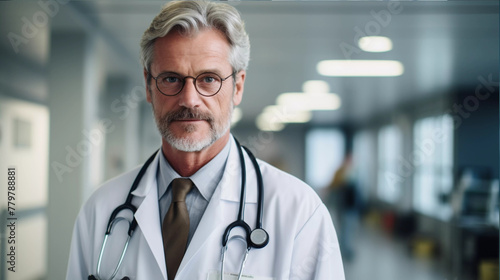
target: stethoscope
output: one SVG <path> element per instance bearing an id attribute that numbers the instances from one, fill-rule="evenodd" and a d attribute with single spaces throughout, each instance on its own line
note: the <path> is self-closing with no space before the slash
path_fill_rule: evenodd
<path id="1" fill-rule="evenodd" d="M 222 237 L 221 268 L 221 280 L 223 280 L 224 274 L 225 253 L 227 252 L 229 240 L 239 240 L 246 243 L 246 250 L 240 268 L 237 280 L 241 279 L 244 267 L 250 250 L 253 248 L 259 249 L 265 247 L 269 241 L 269 234 L 262 228 L 263 206 L 263 183 L 262 174 L 256 159 L 249 149 L 240 145 L 238 141 L 234 139 L 237 146 L 240 160 L 242 181 L 241 182 L 239 211 L 238 212 L 237 220 L 227 226 Z M 127 250 L 132 235 L 137 225 L 135 218 L 130 222 L 125 218 L 116 216 L 123 210 L 130 210 L 134 215 L 137 209 L 132 203 L 133 192 L 137 187 L 147 169 L 156 156 L 157 152 L 154 152 L 143 165 L 135 179 L 131 187 L 125 202 L 114 209 L 108 221 L 107 228 L 98 258 L 96 276 L 92 275 L 88 275 L 88 280 L 106 279 L 100 276 L 102 259 L 108 239 L 116 223 L 126 220 L 129 224 L 128 236 L 118 262 L 109 280 L 113 279 L 116 275 L 121 265 Z M 245 150 L 249 157 L 255 170 L 257 179 L 258 195 L 256 223 L 255 229 L 252 230 L 248 224 L 244 221 L 244 217 L 246 193 L 246 167 L 243 152 Z M 231 231 L 238 227 L 242 228 L 245 233 L 245 237 L 238 235 L 230 237 Z M 124 277 L 120 280 L 130 280 L 130 277 Z"/>

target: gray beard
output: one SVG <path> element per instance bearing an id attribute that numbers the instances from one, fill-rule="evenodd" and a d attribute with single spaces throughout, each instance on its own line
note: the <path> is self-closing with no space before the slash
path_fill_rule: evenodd
<path id="1" fill-rule="evenodd" d="M 226 124 L 220 124 L 214 121 L 213 117 L 209 114 L 201 113 L 185 108 L 178 111 L 170 113 L 162 117 L 156 117 L 154 113 L 154 107 L 153 110 L 153 114 L 159 131 L 163 139 L 174 148 L 180 151 L 187 152 L 198 152 L 210 146 L 223 136 L 230 129 L 231 123 L 231 119 L 233 108 L 232 103 Z M 210 126 L 210 132 L 207 136 L 200 140 L 195 140 L 187 138 L 176 137 L 169 127 L 171 122 L 176 119 L 182 119 L 184 118 L 197 118 L 206 120 Z M 184 129 L 188 133 L 194 133 L 197 129 L 196 125 L 186 125 Z"/>

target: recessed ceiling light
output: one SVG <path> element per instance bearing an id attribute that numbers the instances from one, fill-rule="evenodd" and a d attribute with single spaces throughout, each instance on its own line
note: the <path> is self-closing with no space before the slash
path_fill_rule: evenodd
<path id="1" fill-rule="evenodd" d="M 259 115 L 256 120 L 256 125 L 259 130 L 264 131 L 273 131 L 275 132 L 283 130 L 285 126 L 283 123 L 270 123 L 263 117 Z"/>
<path id="2" fill-rule="evenodd" d="M 295 108 L 291 108 L 286 106 L 276 105 L 271 105 L 264 108 L 263 113 L 269 120 L 277 122 L 286 123 L 305 123 L 311 120 L 312 116 L 311 112 L 307 110 L 295 110 Z"/>
<path id="3" fill-rule="evenodd" d="M 393 60 L 325 60 L 318 63 L 317 70 L 321 75 L 328 76 L 353 77 L 384 77 L 399 76 L 404 73 L 404 67 L 401 62 Z"/>
<path id="4" fill-rule="evenodd" d="M 302 110 L 294 110 L 289 107 L 277 105 L 272 105 L 264 108 L 261 114 L 256 118 L 256 124 L 259 129 L 263 131 L 278 131 L 282 130 L 285 126 L 285 124 L 292 123 L 305 123 L 310 121 L 312 117 L 312 113 L 310 111 Z"/>
<path id="5" fill-rule="evenodd" d="M 302 88 L 304 93 L 328 93 L 329 91 L 329 86 L 327 82 L 320 80 L 310 80 L 305 82 L 304 81 Z"/>
<path id="6" fill-rule="evenodd" d="M 266 113 L 262 112 L 256 119 L 256 124 L 260 131 L 281 131 L 285 126 L 285 124 L 279 121 L 273 116 L 268 113 Z"/>
<path id="7" fill-rule="evenodd" d="M 367 36 L 359 39 L 358 44 L 359 48 L 367 52 L 386 52 L 392 50 L 393 46 L 391 39 L 387 37 L 379 36 Z"/>
<path id="8" fill-rule="evenodd" d="M 260 120 L 266 123 L 270 124 L 271 127 L 273 127 L 278 123 L 284 124 L 289 123 L 304 123 L 310 121 L 312 117 L 311 111 L 299 110 L 295 110 L 289 107 L 277 105 L 272 105 L 264 108 L 263 112 L 259 116 Z"/>

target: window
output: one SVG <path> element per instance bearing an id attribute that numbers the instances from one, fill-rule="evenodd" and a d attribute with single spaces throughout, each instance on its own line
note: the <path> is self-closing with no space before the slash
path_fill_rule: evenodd
<path id="1" fill-rule="evenodd" d="M 335 172 L 340 166 L 344 157 L 345 149 L 344 147 L 345 143 L 343 133 L 336 129 L 314 129 L 309 131 L 306 137 L 306 182 L 314 188 L 325 188 L 331 181 Z"/>
<path id="2" fill-rule="evenodd" d="M 444 220 L 448 220 L 452 213 L 450 203 L 442 203 L 440 198 L 444 195 L 449 194 L 451 190 L 453 181 L 453 119 L 448 115 L 435 117 L 429 117 L 418 120 L 415 124 L 414 129 L 414 137 L 413 164 L 415 168 L 413 185 L 414 184 L 413 204 L 416 211 Z"/>
<path id="3" fill-rule="evenodd" d="M 396 202 L 400 198 L 402 181 L 398 173 L 398 165 L 400 164 L 397 159 L 401 158 L 402 150 L 402 133 L 398 127 L 394 125 L 389 125 L 380 129 L 378 136 L 378 164 L 377 187 L 377 194 L 378 198 L 385 202 L 392 203 Z"/>

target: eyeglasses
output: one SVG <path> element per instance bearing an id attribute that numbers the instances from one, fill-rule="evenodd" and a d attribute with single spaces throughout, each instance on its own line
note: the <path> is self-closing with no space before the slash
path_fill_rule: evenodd
<path id="1" fill-rule="evenodd" d="M 202 73 L 195 77 L 191 76 L 182 76 L 176 73 L 170 72 L 165 72 L 160 74 L 156 77 L 150 76 L 156 81 L 156 85 L 158 89 L 163 95 L 170 96 L 175 96 L 181 92 L 185 84 L 187 78 L 193 78 L 193 83 L 198 93 L 203 96 L 208 97 L 216 95 L 220 91 L 223 82 L 235 74 L 237 73 L 235 71 L 225 78 L 221 78 L 218 74 L 210 72 Z"/>

